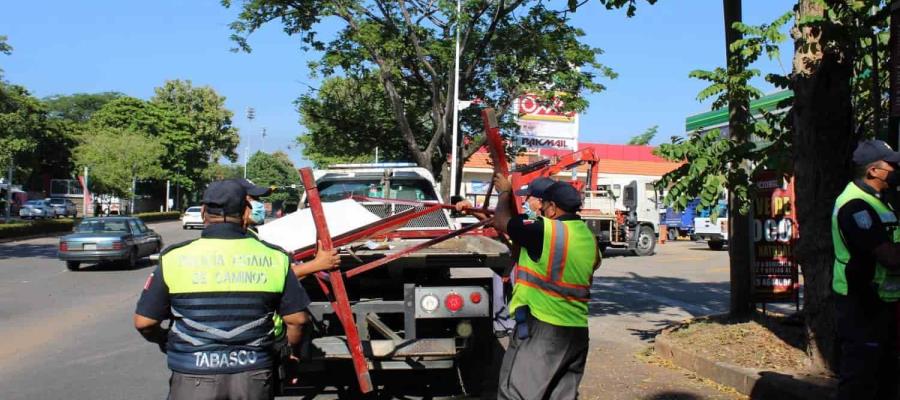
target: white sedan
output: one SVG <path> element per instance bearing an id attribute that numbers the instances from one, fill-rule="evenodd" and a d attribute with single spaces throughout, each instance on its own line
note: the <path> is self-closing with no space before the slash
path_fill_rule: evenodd
<path id="1" fill-rule="evenodd" d="M 56 212 L 47 200 L 29 200 L 19 209 L 19 216 L 25 219 L 46 218 L 56 218 Z"/>
<path id="2" fill-rule="evenodd" d="M 183 229 L 191 229 L 195 227 L 203 228 L 204 224 L 201 213 L 201 207 L 197 206 L 193 206 L 195 207 L 190 207 L 186 210 L 181 219 Z"/>

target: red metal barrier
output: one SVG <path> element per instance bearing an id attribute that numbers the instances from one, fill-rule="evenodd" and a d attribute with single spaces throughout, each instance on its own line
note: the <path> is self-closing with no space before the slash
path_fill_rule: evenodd
<path id="1" fill-rule="evenodd" d="M 331 304 L 344 329 L 360 389 L 361 393 L 368 393 L 373 391 L 372 383 L 361 342 L 347 294 L 342 275 L 339 271 L 330 275 L 330 283 L 333 294 Z M 300 170 L 301 176 L 306 192 L 309 205 L 317 231 L 317 237 L 325 251 L 333 249 L 332 239 L 330 235 L 312 169 L 307 167 Z M 318 277 L 320 285 L 325 286 L 322 278 Z"/>

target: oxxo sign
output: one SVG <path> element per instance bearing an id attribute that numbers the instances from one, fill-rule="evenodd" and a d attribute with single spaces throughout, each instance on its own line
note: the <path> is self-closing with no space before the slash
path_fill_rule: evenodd
<path id="1" fill-rule="evenodd" d="M 753 224 L 753 239 L 754 261 L 752 271 L 754 302 L 760 303 L 798 301 L 798 269 L 793 253 L 798 235 L 793 189 L 793 180 L 788 181 L 771 171 L 763 171 L 754 178 L 755 194 L 753 200 L 754 219 Z"/>

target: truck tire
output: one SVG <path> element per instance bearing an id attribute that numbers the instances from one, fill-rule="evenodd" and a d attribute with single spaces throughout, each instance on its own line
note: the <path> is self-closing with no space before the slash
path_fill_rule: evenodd
<path id="1" fill-rule="evenodd" d="M 670 241 L 675 241 L 678 239 L 679 235 L 677 229 L 671 228 L 669 228 L 667 232 L 667 239 Z"/>
<path id="2" fill-rule="evenodd" d="M 708 241 L 708 246 L 710 250 L 718 251 L 722 250 L 724 246 L 724 242 L 722 241 L 714 241 L 710 240 L 712 241 Z"/>
<path id="3" fill-rule="evenodd" d="M 654 254 L 655 245 L 657 240 L 656 235 L 651 227 L 647 226 L 641 226 L 638 231 L 638 235 L 633 252 L 638 256 L 648 256 Z"/>

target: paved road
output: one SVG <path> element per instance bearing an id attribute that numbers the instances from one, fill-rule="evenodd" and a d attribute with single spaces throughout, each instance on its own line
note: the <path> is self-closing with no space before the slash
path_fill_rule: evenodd
<path id="1" fill-rule="evenodd" d="M 134 304 L 152 265 L 146 262 L 136 269 L 128 270 L 91 266 L 77 272 L 67 272 L 63 263 L 55 259 L 56 238 L 47 238 L 0 244 L 0 399 L 64 398 L 81 399 L 160 399 L 166 397 L 168 376 L 163 354 L 142 340 L 131 326 Z M 597 274 L 591 306 L 592 351 L 582 389 L 585 398 L 685 398 L 728 397 L 712 388 L 687 379 L 683 373 L 659 367 L 649 367 L 634 356 L 649 344 L 654 332 L 667 323 L 696 315 L 720 312 L 727 308 L 727 255 L 723 252 L 712 252 L 700 245 L 681 242 L 659 246 L 657 256 L 635 257 L 610 254 Z M 150 225 L 170 244 L 197 237 L 200 231 L 182 231 L 177 221 Z"/>

